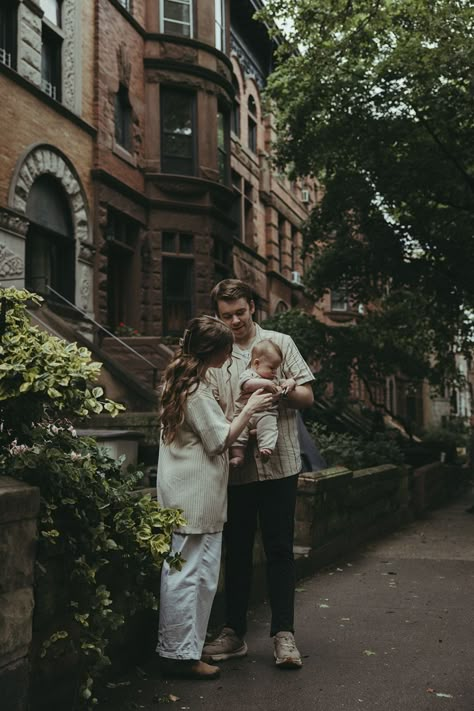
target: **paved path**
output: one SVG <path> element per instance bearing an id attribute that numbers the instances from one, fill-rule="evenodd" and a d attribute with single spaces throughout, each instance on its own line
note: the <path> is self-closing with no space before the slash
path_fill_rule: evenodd
<path id="1" fill-rule="evenodd" d="M 470 495 L 413 523 L 395 534 L 362 549 L 357 553 L 297 584 L 297 641 L 304 658 L 304 668 L 298 671 L 278 670 L 273 666 L 268 607 L 264 603 L 250 614 L 249 655 L 245 659 L 223 663 L 221 679 L 212 682 L 164 681 L 160 679 L 153 661 L 145 668 L 147 678 L 131 677 L 131 685 L 110 690 L 109 704 L 97 707 L 102 711 L 169 710 L 215 711 L 474 711 L 474 515 L 465 511 L 474 502 Z"/>

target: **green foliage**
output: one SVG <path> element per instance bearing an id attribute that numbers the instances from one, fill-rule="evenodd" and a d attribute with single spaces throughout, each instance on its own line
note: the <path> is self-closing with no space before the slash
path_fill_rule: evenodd
<path id="1" fill-rule="evenodd" d="M 431 365 L 425 354 L 430 353 L 431 335 L 427 328 L 420 331 L 416 322 L 407 316 L 404 308 L 395 300 L 389 311 L 384 314 L 377 311 L 370 312 L 358 322 L 343 327 L 326 325 L 314 317 L 298 310 L 291 310 L 274 316 L 265 322 L 264 327 L 287 333 L 292 337 L 305 358 L 317 366 L 315 394 L 321 397 L 327 395 L 327 388 L 332 383 L 334 395 L 342 401 L 348 399 L 351 374 L 356 375 L 366 386 L 367 391 L 371 396 L 371 383 L 379 381 L 400 369 L 408 377 L 418 379 L 426 376 Z M 420 308 L 416 295 L 407 296 L 411 309 Z M 388 332 L 383 328 L 382 321 L 390 325 Z"/>
<path id="2" fill-rule="evenodd" d="M 102 389 L 92 386 L 99 373 L 99 364 L 91 363 L 88 351 L 66 343 L 31 326 L 26 311 L 28 300 L 39 301 L 37 296 L 13 290 L 5 290 L 10 305 L 6 332 L 0 344 L 1 363 L 0 368 L 0 475 L 15 477 L 40 488 L 41 497 L 34 628 L 34 646 L 37 652 L 32 666 L 38 674 L 51 656 L 72 658 L 78 677 L 78 693 L 74 708 L 96 704 L 92 685 L 109 661 L 107 653 L 111 636 L 129 616 L 143 609 L 156 609 L 159 573 L 165 558 L 175 567 L 180 567 L 180 558 L 170 555 L 171 531 L 185 522 L 180 511 L 160 508 L 155 500 L 134 491 L 142 476 L 140 472 L 123 474 L 120 461 L 113 460 L 90 438 L 78 438 L 68 417 L 86 416 L 104 409 L 113 414 L 122 408 L 103 397 Z"/>
<path id="3" fill-rule="evenodd" d="M 377 311 L 372 330 L 380 335 L 372 360 L 379 361 L 387 355 L 404 367 L 414 358 L 433 382 L 454 376 L 453 346 L 467 353 L 471 346 L 474 299 L 474 165 L 471 148 L 474 142 L 472 75 L 474 68 L 474 5 L 464 0 L 383 0 L 375 3 L 371 0 L 301 0 L 294 4 L 281 0 L 268 0 L 260 14 L 269 26 L 285 27 L 285 39 L 280 42 L 279 63 L 269 81 L 267 95 L 277 118 L 277 158 L 280 166 L 292 166 L 293 175 L 314 175 L 321 187 L 321 200 L 310 216 L 306 236 L 307 249 L 314 258 L 304 281 L 317 298 L 330 288 L 345 288 L 355 303 L 372 304 Z M 435 356 L 432 362 L 425 360 L 427 351 Z M 380 340 L 389 344 L 380 349 Z"/>
<path id="4" fill-rule="evenodd" d="M 42 300 L 39 296 L 13 289 L 0 289 L 0 297 L 6 297 L 8 307 L 5 332 L 0 342 L 0 403 L 4 428 L 13 428 L 19 435 L 25 423 L 29 424 L 40 421 L 52 413 L 53 420 L 58 416 L 85 417 L 105 411 L 112 415 L 124 409 L 123 406 L 104 398 L 102 388 L 89 385 L 98 379 L 101 364 L 91 361 L 89 350 L 74 343 L 67 343 L 31 325 L 27 310 L 28 302 L 39 305 Z"/>
<path id="5" fill-rule="evenodd" d="M 344 466 L 352 470 L 356 470 L 384 464 L 402 464 L 404 459 L 402 451 L 397 442 L 395 437 L 388 433 L 375 433 L 370 439 L 344 433 L 332 433 L 322 425 L 313 422 L 311 429 L 311 433 L 315 440 L 321 454 L 330 466 Z"/>

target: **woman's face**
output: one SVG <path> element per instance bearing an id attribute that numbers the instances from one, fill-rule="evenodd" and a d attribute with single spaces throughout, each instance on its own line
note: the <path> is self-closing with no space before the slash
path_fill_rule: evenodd
<path id="1" fill-rule="evenodd" d="M 207 366 L 215 368 L 221 368 L 231 355 L 232 351 L 232 345 L 228 346 L 215 352 L 210 356 Z"/>

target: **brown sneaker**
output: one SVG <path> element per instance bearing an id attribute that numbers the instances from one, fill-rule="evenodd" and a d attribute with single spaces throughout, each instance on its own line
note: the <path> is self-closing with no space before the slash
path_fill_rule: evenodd
<path id="1" fill-rule="evenodd" d="M 210 680 L 219 678 L 220 674 L 219 667 L 210 665 L 200 660 L 181 660 L 161 657 L 160 660 L 160 670 L 163 676 L 176 678 L 180 678 L 198 680 Z"/>
<path id="2" fill-rule="evenodd" d="M 301 656 L 296 646 L 293 634 L 288 631 L 283 631 L 278 633 L 274 637 L 274 651 L 275 663 L 280 668 L 291 669 L 302 668 L 302 661 Z"/>
<path id="3" fill-rule="evenodd" d="M 201 658 L 207 662 L 211 661 L 213 662 L 224 661 L 231 658 L 236 658 L 246 656 L 248 649 L 245 641 L 238 637 L 232 628 L 224 627 L 218 636 L 204 646 Z"/>

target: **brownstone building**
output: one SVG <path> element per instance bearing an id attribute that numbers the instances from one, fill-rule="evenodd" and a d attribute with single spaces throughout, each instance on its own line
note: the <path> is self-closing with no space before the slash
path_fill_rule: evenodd
<path id="1" fill-rule="evenodd" d="M 310 181 L 291 183 L 271 165 L 272 119 L 262 106 L 262 91 L 272 66 L 273 47 L 264 25 L 252 19 L 263 0 L 2 0 L 0 17 L 0 285 L 25 286 L 46 296 L 47 307 L 32 316 L 68 338 L 86 338 L 94 353 L 105 365 L 103 379 L 110 396 L 125 401 L 135 412 L 154 409 L 156 378 L 170 354 L 162 338 L 179 336 L 190 316 L 210 310 L 209 293 L 215 281 L 233 274 L 252 285 L 259 319 L 298 305 L 314 312 L 322 319 L 337 324 L 354 318 L 354 307 L 336 292 L 314 305 L 302 287 L 301 227 L 317 196 Z M 100 327 L 124 337 L 125 345 L 113 340 Z"/>

